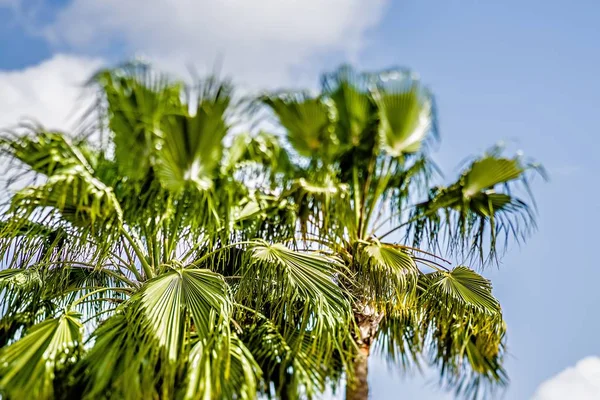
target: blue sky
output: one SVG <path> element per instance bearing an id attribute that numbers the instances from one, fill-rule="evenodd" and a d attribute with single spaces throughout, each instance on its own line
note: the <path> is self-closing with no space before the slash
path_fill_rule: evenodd
<path id="1" fill-rule="evenodd" d="M 13 123 L 25 113 L 50 124 L 62 125 L 75 104 L 78 85 L 94 68 L 142 53 L 163 68 L 181 73 L 189 63 L 201 70 L 212 67 L 219 58 L 225 72 L 232 72 L 250 87 L 316 85 L 318 73 L 347 61 L 367 70 L 400 65 L 416 70 L 438 97 L 442 142 L 436 158 L 449 177 L 464 156 L 480 152 L 502 139 L 545 164 L 552 178 L 549 183 L 536 182 L 534 189 L 539 204 L 539 229 L 524 247 L 512 246 L 499 268 L 486 271 L 502 304 L 508 326 L 509 357 L 507 366 L 512 382 L 505 399 L 530 399 L 541 383 L 587 356 L 600 356 L 600 319 L 598 315 L 600 271 L 595 255 L 600 221 L 600 161 L 597 155 L 600 101 L 600 1 L 504 1 L 356 0 L 254 1 L 252 6 L 238 0 L 224 0 L 220 3 L 152 0 L 142 1 L 39 1 L 0 0 L 0 115 L 0 125 Z M 375 359 L 372 364 L 373 399 L 438 399 L 444 396 L 421 378 L 403 379 L 389 372 Z M 561 399 L 555 395 L 537 395 L 536 400 Z M 570 384 L 565 374 L 553 384 Z"/>

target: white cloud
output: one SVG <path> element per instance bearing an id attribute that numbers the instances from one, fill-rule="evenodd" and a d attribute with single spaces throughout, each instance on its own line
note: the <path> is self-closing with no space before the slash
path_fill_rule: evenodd
<path id="1" fill-rule="evenodd" d="M 31 31 L 42 25 L 43 35 L 59 48 L 68 49 L 71 54 L 111 54 L 110 45 L 123 46 L 125 53 L 143 55 L 156 62 L 158 66 L 181 74 L 190 63 L 202 73 L 221 60 L 223 72 L 252 87 L 258 87 L 314 83 L 322 67 L 311 61 L 322 52 L 331 52 L 352 59 L 364 44 L 366 30 L 378 23 L 387 0 L 223 0 L 219 1 L 199 0 L 71 0 L 48 26 L 33 18 L 24 18 L 25 28 Z M 50 127 L 67 128 L 81 92 L 81 85 L 101 63 L 100 59 L 86 56 L 58 54 L 38 65 L 17 71 L 0 71 L 0 85 L 2 92 L 0 99 L 0 129 L 15 124 L 23 117 L 30 117 Z M 21 0 L 0 0 L 0 6 L 18 7 L 19 15 L 38 15 L 42 3 L 25 7 Z M 304 80 L 293 74 L 299 70 Z"/>
<path id="2" fill-rule="evenodd" d="M 30 118 L 50 128 L 67 129 L 72 121 L 76 111 L 80 111 L 77 102 L 82 100 L 83 84 L 102 63 L 101 59 L 64 55 L 59 54 L 37 65 L 22 70 L 10 71 L 0 71 L 0 87 L 2 91 L 0 98 L 0 129 L 4 129 L 15 125 L 25 118 Z"/>
<path id="3" fill-rule="evenodd" d="M 532 400 L 595 400 L 600 399 L 600 357 L 588 357 L 581 360 L 573 367 L 568 368 L 541 384 L 532 398 Z"/>
<path id="4" fill-rule="evenodd" d="M 224 71 L 253 86 L 292 83 L 292 70 L 304 72 L 313 82 L 320 67 L 314 68 L 310 58 L 325 52 L 336 52 L 351 60 L 364 45 L 366 31 L 380 20 L 386 0 L 217 0 L 74 0 L 60 12 L 53 23 L 45 28 L 44 34 L 53 43 L 80 50 L 102 52 L 109 43 L 124 45 L 127 51 L 143 55 L 170 69 L 179 69 L 189 63 L 200 69 L 210 69 L 220 60 Z"/>

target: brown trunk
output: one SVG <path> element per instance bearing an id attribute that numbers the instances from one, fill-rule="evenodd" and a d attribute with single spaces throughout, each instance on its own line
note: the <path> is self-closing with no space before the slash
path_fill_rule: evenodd
<path id="1" fill-rule="evenodd" d="M 376 312 L 372 307 L 359 305 L 355 306 L 354 318 L 359 328 L 355 339 L 358 347 L 358 351 L 353 361 L 354 374 L 354 379 L 348 381 L 346 387 L 346 400 L 368 400 L 369 396 L 368 375 L 368 361 L 371 345 L 376 335 L 379 324 L 384 314 Z"/>
<path id="2" fill-rule="evenodd" d="M 353 362 L 354 368 L 354 378 L 352 381 L 348 381 L 346 385 L 346 400 L 368 400 L 369 396 L 368 375 L 368 361 L 370 349 L 369 345 L 361 345 L 357 355 Z"/>

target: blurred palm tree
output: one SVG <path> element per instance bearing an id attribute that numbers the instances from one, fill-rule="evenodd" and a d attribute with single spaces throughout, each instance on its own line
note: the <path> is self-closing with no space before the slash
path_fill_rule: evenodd
<path id="1" fill-rule="evenodd" d="M 367 399 L 367 359 L 374 349 L 405 370 L 425 364 L 439 367 L 442 384 L 473 398 L 507 382 L 502 365 L 505 325 L 489 281 L 467 266 L 451 267 L 441 253 L 482 266 L 497 259 L 497 249 L 512 238 L 523 239 L 534 225 L 531 205 L 517 197 L 519 183 L 527 190 L 527 176 L 538 167 L 517 157 L 506 159 L 498 148 L 468 163 L 457 181 L 447 186 L 432 186 L 438 177 L 429 151 L 437 136 L 433 95 L 409 72 L 401 69 L 361 74 L 346 67 L 323 77 L 321 94 L 274 92 L 248 103 L 236 100 L 229 83 L 210 78 L 188 87 L 136 64 L 99 72 L 91 81 L 100 94 L 76 137 L 30 125 L 25 133 L 5 135 L 0 145 L 10 161 L 10 179 L 27 183 L 9 198 L 0 226 L 0 294 L 0 393 L 3 398 L 128 398 L 236 399 L 257 397 L 314 398 L 346 378 L 346 399 Z M 268 110 L 275 123 L 274 133 L 238 134 L 234 126 L 248 122 L 247 110 Z"/>

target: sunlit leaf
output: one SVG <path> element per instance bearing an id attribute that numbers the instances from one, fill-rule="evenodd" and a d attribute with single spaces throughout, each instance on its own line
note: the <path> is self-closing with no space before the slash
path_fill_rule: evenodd
<path id="1" fill-rule="evenodd" d="M 490 157 L 486 157 L 473 163 L 470 168 L 465 174 L 465 184 L 463 188 L 463 193 L 465 197 L 469 198 L 480 191 L 494 186 L 503 183 L 520 178 L 524 170 L 517 159 L 510 159 Z"/>
<path id="2" fill-rule="evenodd" d="M 64 368 L 81 344 L 82 326 L 77 313 L 69 312 L 59 317 L 47 320 L 31 328 L 23 338 L 9 346 L 0 350 L 0 392 L 4 392 L 11 398 L 24 398 L 51 399 L 55 396 L 53 382 L 57 369 Z"/>
<path id="3" fill-rule="evenodd" d="M 183 189 L 188 183 L 201 190 L 205 190 L 211 187 L 213 178 L 222 156 L 222 141 L 228 129 L 225 119 L 225 114 L 230 102 L 230 88 L 225 84 L 209 97 L 199 99 L 197 108 L 194 115 L 183 113 L 167 115 L 163 118 L 160 137 L 157 141 L 161 149 L 157 154 L 156 172 L 160 180 L 169 190 L 177 192 Z"/>
<path id="4" fill-rule="evenodd" d="M 282 126 L 286 129 L 287 137 L 290 143 L 299 154 L 307 157 L 311 157 L 318 153 L 324 155 L 331 146 L 335 144 L 332 140 L 333 134 L 333 122 L 335 117 L 330 106 L 318 98 L 313 98 L 300 94 L 281 94 L 283 95 L 265 97 L 264 101 L 274 112 L 277 116 Z"/>
<path id="5" fill-rule="evenodd" d="M 182 85 L 170 82 L 166 77 L 143 68 L 131 70 L 118 68 L 114 70 L 108 70 L 97 74 L 96 79 L 108 103 L 107 112 L 115 146 L 115 155 L 119 169 L 124 175 L 134 179 L 141 179 L 146 175 L 151 164 L 151 157 L 156 141 L 156 136 L 160 129 L 160 125 L 163 115 L 181 111 L 181 101 Z"/>
<path id="6" fill-rule="evenodd" d="M 402 155 L 417 152 L 421 147 L 424 140 L 433 127 L 433 115 L 432 100 L 428 92 L 420 86 L 419 82 L 413 78 L 409 71 L 388 71 L 382 74 L 375 95 L 375 100 L 378 107 L 380 119 L 380 131 L 384 147 L 392 156 L 398 157 Z"/>
<path id="7" fill-rule="evenodd" d="M 448 272 L 440 272 L 436 274 L 427 290 L 430 291 L 437 291 L 441 294 L 453 298 L 477 309 L 494 314 L 498 313 L 500 310 L 499 302 L 492 296 L 492 289 L 490 281 L 465 266 L 460 266 Z"/>

